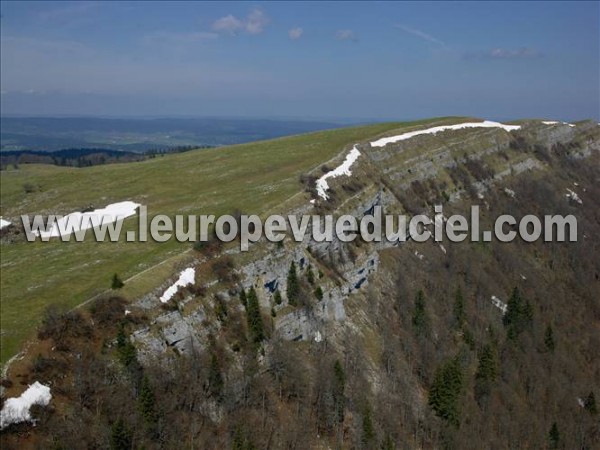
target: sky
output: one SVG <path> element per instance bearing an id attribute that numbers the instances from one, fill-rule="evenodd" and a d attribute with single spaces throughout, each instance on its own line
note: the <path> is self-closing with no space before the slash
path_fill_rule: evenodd
<path id="1" fill-rule="evenodd" d="M 446 115 L 460 115 L 499 120 L 541 118 L 565 120 L 600 119 L 600 1 L 591 2 L 123 2 L 1 2 L 0 109 L 2 116 L 216 117 L 291 118 L 342 120 L 405 120 Z"/>

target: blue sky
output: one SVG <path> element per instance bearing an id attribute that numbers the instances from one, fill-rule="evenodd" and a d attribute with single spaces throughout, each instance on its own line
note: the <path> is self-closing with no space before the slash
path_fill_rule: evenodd
<path id="1" fill-rule="evenodd" d="M 367 120 L 380 119 L 411 119 L 443 115 L 468 115 L 502 120 L 514 118 L 537 117 L 571 120 L 589 118 L 600 120 L 600 2 L 348 2 L 203 2 L 97 2 L 1 2 L 1 115 L 174 116 L 217 116 Z"/>

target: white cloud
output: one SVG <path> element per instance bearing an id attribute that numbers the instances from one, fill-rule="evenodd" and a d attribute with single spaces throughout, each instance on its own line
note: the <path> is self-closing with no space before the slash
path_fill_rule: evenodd
<path id="1" fill-rule="evenodd" d="M 404 25 L 396 25 L 396 27 L 405 32 L 428 42 L 443 46 L 447 45 L 442 41 L 429 34 L 417 29 Z"/>
<path id="2" fill-rule="evenodd" d="M 303 29 L 300 27 L 294 27 L 289 30 L 288 33 L 290 39 L 295 40 L 299 39 L 302 35 L 303 33 Z"/>
<path id="3" fill-rule="evenodd" d="M 249 15 L 246 21 L 246 31 L 251 34 L 259 34 L 263 32 L 265 27 L 269 23 L 269 19 L 263 11 L 258 9 L 254 9 Z"/>
<path id="4" fill-rule="evenodd" d="M 228 33 L 233 34 L 240 30 L 244 27 L 244 22 L 232 15 L 228 15 L 215 21 L 212 28 L 218 32 L 224 32 Z"/>
<path id="5" fill-rule="evenodd" d="M 346 29 L 344 30 L 338 30 L 336 33 L 336 39 L 341 40 L 350 40 L 355 41 L 357 40 L 357 36 L 355 32 L 352 30 Z"/>
<path id="6" fill-rule="evenodd" d="M 241 31 L 243 31 L 253 35 L 262 33 L 269 22 L 270 21 L 267 15 L 260 9 L 253 9 L 244 20 L 230 14 L 218 19 L 213 24 L 212 29 L 217 32 L 230 34 L 234 35 Z"/>

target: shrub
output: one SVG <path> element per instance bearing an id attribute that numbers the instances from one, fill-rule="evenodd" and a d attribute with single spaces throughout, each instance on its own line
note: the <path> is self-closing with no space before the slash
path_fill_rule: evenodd
<path id="1" fill-rule="evenodd" d="M 112 280 L 111 287 L 113 290 L 121 289 L 124 285 L 124 283 L 116 273 L 113 276 Z"/>

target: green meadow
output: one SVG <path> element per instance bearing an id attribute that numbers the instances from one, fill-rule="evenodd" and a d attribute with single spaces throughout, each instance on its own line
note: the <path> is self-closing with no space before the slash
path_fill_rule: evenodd
<path id="1" fill-rule="evenodd" d="M 271 210 L 304 189 L 298 176 L 318 168 L 354 143 L 394 132 L 407 127 L 422 126 L 431 122 L 387 123 L 331 130 L 252 143 L 162 156 L 140 162 L 78 168 L 21 164 L 18 169 L 10 168 L 1 172 L 1 215 L 14 223 L 21 214 L 67 214 L 91 206 L 98 208 L 114 202 L 129 200 L 146 205 L 150 216 L 157 214 L 226 214 L 238 209 L 247 213 L 263 213 Z M 54 238 L 49 242 L 29 242 L 4 243 L 0 246 L 1 266 L 1 358 L 2 364 L 18 352 L 26 340 L 33 335 L 46 307 L 52 304 L 69 309 L 108 289 L 114 272 L 125 280 L 132 278 L 122 293 L 131 298 L 141 295 L 164 282 L 189 255 L 191 244 L 172 240 L 165 243 L 145 242 L 125 242 L 125 231 L 136 229 L 137 219 L 130 218 L 124 221 L 121 242 L 93 242 L 89 230 L 86 241 L 66 243 Z M 26 193 L 25 185 L 34 187 L 34 192 Z"/>

